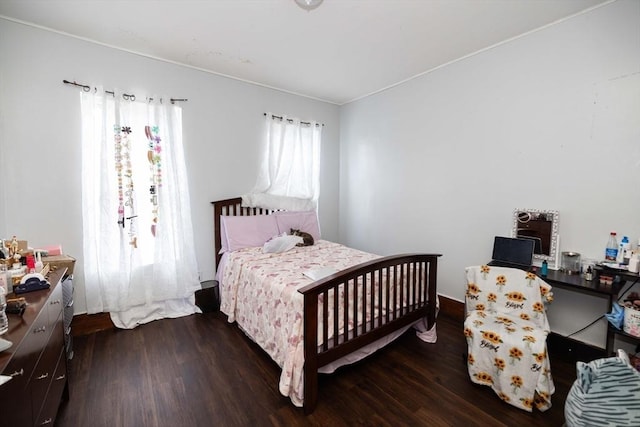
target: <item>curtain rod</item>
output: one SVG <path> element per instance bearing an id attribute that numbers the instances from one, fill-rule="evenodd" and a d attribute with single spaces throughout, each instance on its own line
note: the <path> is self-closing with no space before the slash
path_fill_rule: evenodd
<path id="1" fill-rule="evenodd" d="M 67 80 L 63 80 L 63 83 L 79 87 L 85 92 L 89 92 L 92 88 L 88 85 L 81 84 L 74 81 L 72 82 Z M 135 101 L 136 97 L 135 94 L 129 94 L 123 93 L 122 96 L 125 100 Z M 189 99 L 180 98 L 170 98 L 171 103 L 180 102 L 185 102 Z M 115 91 L 109 91 L 105 90 L 105 93 L 115 96 Z M 149 102 L 153 100 L 153 98 L 148 98 Z"/>
<path id="2" fill-rule="evenodd" d="M 283 117 L 281 116 L 273 115 L 272 113 L 272 119 L 276 119 L 283 120 Z M 311 123 L 309 122 L 300 121 L 301 124 L 306 125 L 311 125 Z M 318 124 L 320 123 L 316 123 L 316 126 L 324 126 L 324 123 Z M 290 119 L 287 119 L 288 122 L 293 123 L 294 120 Z M 267 113 L 263 113 L 264 116 L 267 116 Z"/>

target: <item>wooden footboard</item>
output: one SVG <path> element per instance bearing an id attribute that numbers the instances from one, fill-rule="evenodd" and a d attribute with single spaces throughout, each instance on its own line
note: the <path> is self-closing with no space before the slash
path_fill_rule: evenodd
<path id="1" fill-rule="evenodd" d="M 435 324 L 437 292 L 436 282 L 438 254 L 406 254 L 385 257 L 362 264 L 329 276 L 299 290 L 304 296 L 304 411 L 308 414 L 314 410 L 317 402 L 318 369 L 403 327 L 409 325 L 422 318 L 427 318 L 429 329 Z M 332 321 L 332 330 L 337 331 L 340 319 L 344 325 L 358 325 L 346 333 L 329 335 L 329 326 Z M 333 304 L 326 303 L 332 298 Z M 362 294 L 366 294 L 368 298 L 362 298 Z M 322 321 L 318 322 L 320 313 Z"/>

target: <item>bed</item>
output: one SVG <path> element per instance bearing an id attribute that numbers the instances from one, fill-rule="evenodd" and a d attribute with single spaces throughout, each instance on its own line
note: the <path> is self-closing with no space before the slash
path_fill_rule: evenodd
<path id="1" fill-rule="evenodd" d="M 289 212 L 243 207 L 241 197 L 214 202 L 214 239 L 216 274 L 221 296 L 221 311 L 274 359 L 283 370 L 280 381 L 280 393 L 290 397 L 295 406 L 303 406 L 305 414 L 313 412 L 317 403 L 318 372 L 332 372 L 339 366 L 357 361 L 396 338 L 412 326 L 428 335 L 434 333 L 437 305 L 437 261 L 440 254 L 408 254 L 380 257 L 320 239 L 316 212 Z M 280 253 L 264 253 L 261 242 L 274 241 L 269 238 L 280 235 L 294 227 L 316 235 L 314 246 L 295 247 Z M 325 276 L 316 280 L 314 274 Z"/>

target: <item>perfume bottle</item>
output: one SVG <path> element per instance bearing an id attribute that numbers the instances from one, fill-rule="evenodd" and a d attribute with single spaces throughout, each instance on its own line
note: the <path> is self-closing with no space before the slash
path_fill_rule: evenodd
<path id="1" fill-rule="evenodd" d="M 589 281 L 593 280 L 593 271 L 591 266 L 588 266 L 588 267 L 584 275 L 584 279 L 587 281 Z"/>

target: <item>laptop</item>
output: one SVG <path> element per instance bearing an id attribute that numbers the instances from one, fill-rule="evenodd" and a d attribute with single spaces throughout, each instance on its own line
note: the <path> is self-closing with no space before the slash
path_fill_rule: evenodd
<path id="1" fill-rule="evenodd" d="M 493 249 L 492 260 L 487 264 L 490 266 L 495 266 L 515 268 L 521 269 L 527 271 L 531 269 L 534 251 L 535 242 L 531 239 L 526 239 L 495 236 Z"/>

